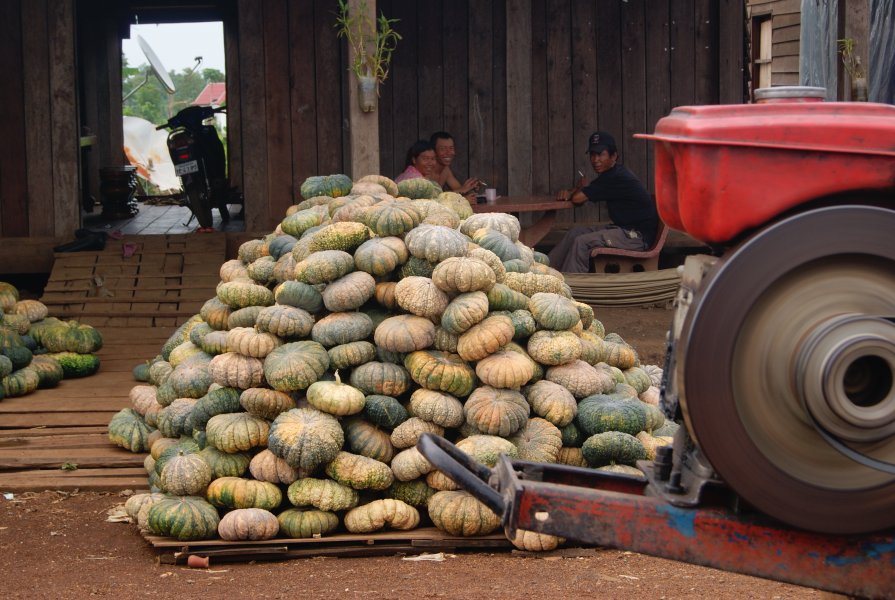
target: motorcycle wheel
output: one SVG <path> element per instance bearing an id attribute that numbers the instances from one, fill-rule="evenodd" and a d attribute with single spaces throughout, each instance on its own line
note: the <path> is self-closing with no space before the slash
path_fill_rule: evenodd
<path id="1" fill-rule="evenodd" d="M 206 190 L 196 182 L 192 181 L 183 181 L 184 190 L 186 194 L 189 206 L 198 221 L 200 228 L 209 228 L 213 227 L 213 221 L 209 199 Z"/>

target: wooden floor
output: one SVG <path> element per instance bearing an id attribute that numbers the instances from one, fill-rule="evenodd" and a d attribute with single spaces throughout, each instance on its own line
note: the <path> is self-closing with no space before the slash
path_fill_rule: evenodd
<path id="1" fill-rule="evenodd" d="M 82 227 L 93 230 L 118 231 L 124 234 L 143 235 L 171 235 L 191 233 L 198 229 L 198 223 L 195 218 L 190 219 L 191 215 L 189 208 L 172 204 L 170 200 L 158 199 L 147 199 L 146 202 L 137 202 L 138 214 L 133 217 L 125 219 L 110 219 L 102 215 L 102 207 L 98 204 L 92 212 L 82 212 Z M 245 227 L 244 219 L 241 213 L 242 205 L 229 205 L 231 219 L 223 224 L 219 210 L 212 210 L 213 224 L 218 231 L 233 232 L 243 231 Z"/>
<path id="2" fill-rule="evenodd" d="M 225 258 L 225 235 L 213 234 L 197 236 L 126 236 L 121 240 L 110 240 L 103 251 L 58 254 L 42 299 L 54 317 L 77 319 L 100 328 L 105 343 L 98 353 L 102 364 L 99 373 L 88 378 L 63 380 L 58 387 L 0 401 L 0 492 L 52 490 L 98 490 L 145 489 L 148 481 L 142 465 L 144 457 L 113 446 L 107 439 L 107 423 L 118 410 L 129 406 L 128 392 L 136 384 L 131 373 L 134 366 L 157 355 L 161 347 L 177 326 L 197 312 L 206 299 L 213 297 L 219 269 Z M 124 244 L 133 244 L 134 255 L 124 256 Z M 61 469 L 66 462 L 78 466 L 74 471 Z"/>

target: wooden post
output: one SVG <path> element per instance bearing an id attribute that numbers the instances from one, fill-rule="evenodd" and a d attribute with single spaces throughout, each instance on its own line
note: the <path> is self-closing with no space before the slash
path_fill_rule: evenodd
<path id="1" fill-rule="evenodd" d="M 506 40 L 507 50 L 507 105 L 511 108 L 507 112 L 507 138 L 508 194 L 512 196 L 532 194 L 532 100 L 531 93 L 532 65 L 531 61 L 532 45 L 531 0 L 508 0 L 506 6 L 507 36 Z"/>
<path id="2" fill-rule="evenodd" d="M 380 167 L 379 131 L 379 121 L 378 110 L 370 112 L 363 112 L 359 102 L 359 82 L 356 76 L 352 73 L 348 77 L 349 117 L 349 136 L 351 177 L 356 179 L 368 174 L 378 174 Z M 360 14 L 360 10 L 365 9 L 365 13 L 375 27 L 376 13 L 376 0 L 349 0 L 349 10 L 351 14 Z M 354 61 L 354 53 L 349 43 L 348 48 L 348 65 Z"/>

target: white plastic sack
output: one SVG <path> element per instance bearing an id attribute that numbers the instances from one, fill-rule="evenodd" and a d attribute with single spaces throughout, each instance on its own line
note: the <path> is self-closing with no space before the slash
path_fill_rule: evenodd
<path id="1" fill-rule="evenodd" d="M 139 176 L 157 186 L 162 193 L 176 192 L 182 188 L 179 178 L 175 175 L 174 166 L 170 158 L 167 146 L 167 130 L 155 130 L 155 125 L 144 119 L 130 116 L 123 116 L 124 152 L 130 164 L 136 168 Z"/>

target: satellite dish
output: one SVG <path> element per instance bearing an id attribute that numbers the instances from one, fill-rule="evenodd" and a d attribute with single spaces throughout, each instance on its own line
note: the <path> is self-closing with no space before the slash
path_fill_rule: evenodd
<path id="1" fill-rule="evenodd" d="M 160 60 L 154 52 L 150 45 L 138 34 L 137 41 L 141 49 L 148 61 L 154 74 L 169 94 L 175 93 L 175 86 L 167 71 Z"/>

